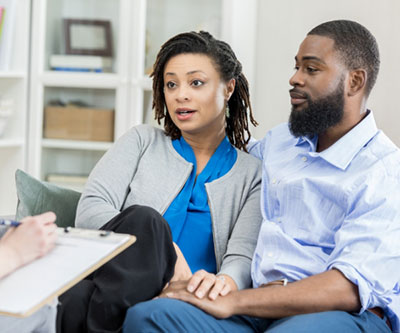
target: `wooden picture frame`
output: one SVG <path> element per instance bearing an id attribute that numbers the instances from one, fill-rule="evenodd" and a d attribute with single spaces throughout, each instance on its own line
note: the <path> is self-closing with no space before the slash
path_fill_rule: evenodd
<path id="1" fill-rule="evenodd" d="M 64 25 L 65 47 L 66 54 L 79 55 L 94 55 L 99 56 L 112 57 L 113 50 L 112 46 L 111 25 L 111 21 L 101 20 L 75 19 L 64 19 Z"/>

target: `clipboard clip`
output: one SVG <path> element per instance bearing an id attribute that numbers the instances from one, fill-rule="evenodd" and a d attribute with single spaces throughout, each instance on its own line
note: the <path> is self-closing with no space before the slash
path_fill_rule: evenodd
<path id="1" fill-rule="evenodd" d="M 94 239 L 98 237 L 106 238 L 113 238 L 111 237 L 107 237 L 114 233 L 113 231 L 107 230 L 84 229 L 74 228 L 70 226 L 69 226 L 64 228 L 59 228 L 62 234 L 66 236 L 77 237 L 90 238 Z"/>

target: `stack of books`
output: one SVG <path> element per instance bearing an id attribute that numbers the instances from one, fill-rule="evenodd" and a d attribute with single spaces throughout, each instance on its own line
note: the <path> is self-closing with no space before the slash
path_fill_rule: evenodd
<path id="1" fill-rule="evenodd" d="M 68 71 L 91 72 L 112 72 L 112 58 L 108 57 L 85 55 L 50 55 L 50 66 L 52 70 L 63 71 Z"/>

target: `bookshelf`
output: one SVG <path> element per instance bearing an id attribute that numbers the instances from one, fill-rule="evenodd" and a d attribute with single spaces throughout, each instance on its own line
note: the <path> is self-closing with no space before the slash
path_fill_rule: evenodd
<path id="1" fill-rule="evenodd" d="M 0 79 L 26 79 L 27 75 L 27 73 L 26 72 L 16 71 L 0 71 Z"/>
<path id="2" fill-rule="evenodd" d="M 14 176 L 16 168 L 26 169 L 27 165 L 26 153 L 27 149 L 27 136 L 28 96 L 27 97 L 28 83 L 29 43 L 30 15 L 31 0 L 16 0 L 12 5 L 11 1 L 0 0 L 0 6 L 7 8 L 5 17 L 9 20 L 3 22 L 2 32 L 0 42 L 0 90 L 0 200 L 0 215 L 14 215 L 17 202 Z M 8 58 L 7 62 L 4 61 L 4 57 Z M 15 7 L 10 9 L 10 5 Z"/>
<path id="3" fill-rule="evenodd" d="M 112 143 L 64 139 L 44 138 L 44 108 L 54 100 L 66 102 L 79 100 L 97 108 L 108 108 L 114 110 L 114 141 L 134 125 L 145 123 L 155 124 L 151 111 L 152 98 L 151 89 L 152 83 L 148 75 L 151 70 L 151 66 L 162 43 L 179 32 L 204 29 L 229 42 L 242 61 L 251 82 L 253 73 L 253 57 L 255 46 L 257 0 L 189 0 L 185 1 L 177 0 L 33 0 L 32 11 L 30 85 L 29 83 L 30 101 L 27 165 L 28 172 L 38 178 L 45 180 L 52 174 L 79 176 L 87 175 Z M 54 54 L 64 54 L 66 49 L 62 23 L 65 18 L 77 20 L 101 20 L 110 22 L 113 47 L 113 60 L 111 72 L 97 73 L 54 71 L 50 66 L 50 57 Z M 237 37 L 243 34 L 243 38 Z"/>

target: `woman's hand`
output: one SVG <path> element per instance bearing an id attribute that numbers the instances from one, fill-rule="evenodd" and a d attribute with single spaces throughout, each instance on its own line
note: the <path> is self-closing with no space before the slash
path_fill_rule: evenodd
<path id="1" fill-rule="evenodd" d="M 0 256 L 2 265 L 0 271 L 0 277 L 9 273 L 15 269 L 32 261 L 37 258 L 42 256 L 49 252 L 54 247 L 57 236 L 56 231 L 57 227 L 54 222 L 56 218 L 55 213 L 49 212 L 37 216 L 24 218 L 21 222 L 20 226 L 10 228 L 0 240 Z"/>
<path id="2" fill-rule="evenodd" d="M 193 293 L 197 298 L 202 299 L 207 293 L 210 300 L 215 300 L 219 295 L 224 296 L 232 291 L 237 290 L 237 286 L 233 279 L 229 276 L 224 274 L 218 275 L 206 272 L 205 270 L 199 270 L 194 274 L 188 282 L 187 287 L 187 291 Z"/>
<path id="3" fill-rule="evenodd" d="M 181 251 L 177 245 L 177 244 L 173 243 L 177 256 L 177 261 L 176 261 L 174 274 L 170 282 L 180 281 L 181 280 L 185 280 L 185 281 L 191 278 L 192 274 L 189 266 Z"/>
<path id="4" fill-rule="evenodd" d="M 173 282 L 163 291 L 159 297 L 164 298 L 172 298 L 187 302 L 218 318 L 228 318 L 234 314 L 234 308 L 237 303 L 237 298 L 234 292 L 230 293 L 224 297 L 218 297 L 215 301 L 208 298 L 204 298 L 200 299 L 196 297 L 193 293 L 188 292 L 187 287 L 187 281 L 176 281 L 178 282 Z"/>

